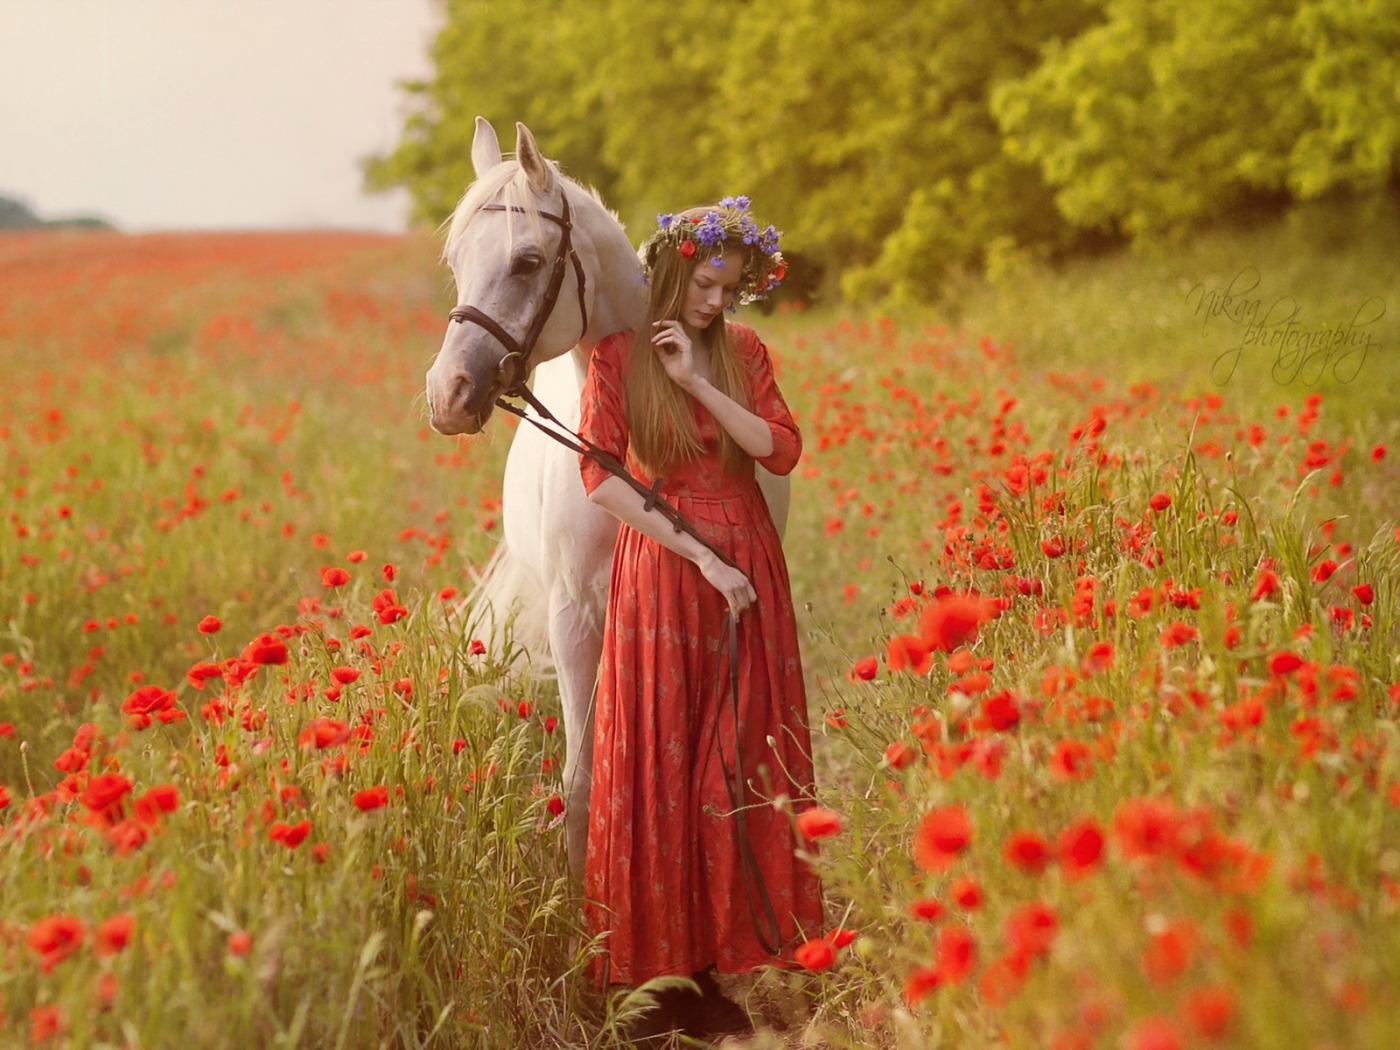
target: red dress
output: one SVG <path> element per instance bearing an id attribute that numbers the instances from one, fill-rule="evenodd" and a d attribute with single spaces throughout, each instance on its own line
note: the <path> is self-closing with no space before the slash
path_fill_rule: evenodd
<path id="1" fill-rule="evenodd" d="M 726 656 L 719 651 L 726 603 L 694 564 L 623 524 L 614 552 L 595 713 L 593 772 L 584 891 L 590 933 L 607 932 L 606 957 L 596 974 L 602 984 L 638 984 L 658 975 L 689 974 L 714 966 L 721 972 L 745 972 L 776 960 L 761 946 L 749 911 L 755 889 L 747 888 L 721 758 L 733 770 L 735 729 Z M 747 798 L 747 833 L 787 951 L 821 930 L 820 888 L 811 866 L 794 855 L 797 838 L 790 815 L 762 802 L 785 794 L 799 811 L 812 803 L 813 776 L 804 684 L 788 576 L 779 538 L 750 464 L 740 474 L 725 474 L 718 453 L 718 428 L 709 412 L 695 402 L 696 420 L 706 452 L 664 477 L 660 493 L 750 578 L 758 599 L 739 619 L 739 719 Z M 631 333 L 618 333 L 595 346 L 582 399 L 581 434 L 623 460 L 629 447 L 621 396 Z M 775 383 L 767 351 L 751 328 L 729 324 L 730 345 L 750 375 L 752 410 L 769 423 L 774 450 L 759 463 L 776 474 L 790 473 L 800 456 L 801 437 Z M 590 460 L 580 459 L 585 488 L 592 491 L 609 474 Z M 648 486 L 654 481 L 629 459 L 628 469 Z"/>

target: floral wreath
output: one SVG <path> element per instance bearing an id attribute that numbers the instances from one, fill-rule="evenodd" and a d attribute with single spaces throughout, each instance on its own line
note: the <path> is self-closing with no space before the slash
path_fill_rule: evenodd
<path id="1" fill-rule="evenodd" d="M 786 272 L 786 263 L 779 248 L 779 232 L 770 224 L 761 231 L 749 212 L 750 201 L 747 195 L 721 198 L 716 208 L 692 218 L 662 212 L 657 216 L 658 228 L 638 250 L 647 274 L 653 270 L 662 246 L 674 247 L 683 258 L 693 258 L 700 248 L 712 249 L 711 264 L 722 266 L 723 244 L 739 242 L 757 249 L 749 253 L 736 288 L 736 301 L 746 304 L 766 298 L 769 291 L 780 284 Z"/>

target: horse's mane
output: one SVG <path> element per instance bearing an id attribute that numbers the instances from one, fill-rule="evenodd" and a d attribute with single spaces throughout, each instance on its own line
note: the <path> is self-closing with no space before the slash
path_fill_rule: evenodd
<path id="1" fill-rule="evenodd" d="M 450 218 L 443 224 L 448 228 L 442 254 L 443 262 L 450 262 L 468 225 L 483 206 L 499 201 L 513 210 L 507 213 L 510 218 L 508 225 L 513 234 L 515 216 L 522 215 L 536 236 L 540 233 L 540 216 L 537 200 L 528 178 L 518 161 L 508 160 L 494 166 L 468 186 Z M 593 188 L 563 174 L 555 161 L 545 160 L 566 194 L 571 189 L 591 199 L 616 222 L 621 225 L 616 214 Z"/>

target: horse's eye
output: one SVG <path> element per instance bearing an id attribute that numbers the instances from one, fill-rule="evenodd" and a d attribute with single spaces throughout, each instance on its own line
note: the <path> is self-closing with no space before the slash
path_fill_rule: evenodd
<path id="1" fill-rule="evenodd" d="M 536 272 L 542 264 L 542 260 L 538 255 L 531 253 L 518 256 L 513 259 L 510 272 L 512 276 L 528 276 Z"/>

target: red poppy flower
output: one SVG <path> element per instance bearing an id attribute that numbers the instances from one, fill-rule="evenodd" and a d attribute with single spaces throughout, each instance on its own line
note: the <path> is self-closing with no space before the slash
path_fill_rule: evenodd
<path id="1" fill-rule="evenodd" d="M 850 680 L 868 681 L 874 679 L 878 672 L 878 659 L 873 656 L 868 656 L 855 662 L 852 667 L 848 676 Z"/>
<path id="2" fill-rule="evenodd" d="M 976 963 L 977 953 L 976 942 L 970 930 L 960 925 L 952 925 L 941 928 L 934 949 L 935 962 L 941 982 L 950 984 L 962 981 L 970 974 Z"/>
<path id="3" fill-rule="evenodd" d="M 904 997 L 906 1004 L 912 1007 L 918 1005 L 942 983 L 938 969 L 933 966 L 917 967 L 910 973 L 906 979 L 904 987 Z"/>
<path id="4" fill-rule="evenodd" d="M 288 650 L 284 640 L 278 634 L 265 632 L 260 634 L 248 644 L 240 655 L 240 659 L 247 663 L 259 665 L 282 665 L 288 662 Z"/>
<path id="5" fill-rule="evenodd" d="M 909 912 L 912 918 L 928 922 L 935 922 L 942 918 L 946 911 L 944 904 L 935 898 L 920 898 L 910 902 L 909 906 Z"/>
<path id="6" fill-rule="evenodd" d="M 886 662 L 892 672 L 907 670 L 916 675 L 926 675 L 933 666 L 929 648 L 920 638 L 910 635 L 897 635 L 886 642 Z"/>
<path id="7" fill-rule="evenodd" d="M 990 729 L 1002 731 L 1014 728 L 1021 720 L 1020 706 L 1009 691 L 1003 690 L 986 698 L 982 705 L 982 718 Z"/>
<path id="8" fill-rule="evenodd" d="M 377 785 L 355 793 L 352 800 L 354 805 L 362 811 L 370 811 L 388 805 L 388 790 L 386 785 Z"/>
<path id="9" fill-rule="evenodd" d="M 154 826 L 158 823 L 160 815 L 175 812 L 179 804 L 178 790 L 172 783 L 153 787 L 134 800 L 134 818 L 142 823 Z"/>
<path id="10" fill-rule="evenodd" d="M 1080 667 L 1081 672 L 1087 676 L 1110 668 L 1113 662 L 1114 650 L 1111 642 L 1101 640 L 1094 643 L 1088 649 Z"/>
<path id="11" fill-rule="evenodd" d="M 1086 780 L 1092 773 L 1092 757 L 1088 745 L 1081 741 L 1072 739 L 1063 739 L 1057 742 L 1049 760 L 1049 767 L 1052 777 L 1061 780 Z"/>
<path id="12" fill-rule="evenodd" d="M 980 626 L 999 616 L 1001 607 L 995 599 L 972 593 L 949 593 L 936 598 L 933 603 L 925 607 L 920 616 L 920 639 L 930 650 L 951 652 L 961 646 L 975 642 Z"/>
<path id="13" fill-rule="evenodd" d="M 551 816 L 557 818 L 564 812 L 564 804 L 561 797 L 556 794 L 549 799 L 546 805 L 547 810 Z"/>
<path id="14" fill-rule="evenodd" d="M 1007 836 L 1004 845 L 1004 858 L 1013 866 L 1031 874 L 1038 874 L 1046 869 L 1055 857 L 1045 839 L 1037 833 L 1029 831 L 1016 831 Z"/>
<path id="15" fill-rule="evenodd" d="M 313 719 L 301 732 L 298 737 L 298 744 L 303 749 L 322 749 L 343 743 L 349 739 L 349 728 L 345 722 L 322 717 Z"/>
<path id="16" fill-rule="evenodd" d="M 1196 640 L 1200 636 L 1196 627 L 1178 621 L 1170 623 L 1164 628 L 1159 637 L 1160 644 L 1165 648 L 1174 648 Z"/>
<path id="17" fill-rule="evenodd" d="M 132 789 L 132 783 L 119 773 L 107 772 L 92 777 L 79 796 L 79 801 L 88 809 L 97 814 L 106 816 L 119 815 L 122 800 Z"/>
<path id="18" fill-rule="evenodd" d="M 79 949 L 85 939 L 85 930 L 81 921 L 74 916 L 62 914 L 53 914 L 37 920 L 31 925 L 26 936 L 26 945 L 38 955 L 41 970 L 45 973 L 51 972 L 54 967 Z"/>
<path id="19" fill-rule="evenodd" d="M 1152 510 L 1160 513 L 1169 507 L 1171 503 L 1171 497 L 1165 493 L 1159 492 L 1153 494 L 1149 500 L 1149 505 Z"/>
<path id="20" fill-rule="evenodd" d="M 251 950 L 253 946 L 253 938 L 247 931 L 239 930 L 229 934 L 226 944 L 228 952 L 235 956 L 246 956 Z"/>
<path id="21" fill-rule="evenodd" d="M 173 690 L 164 690 L 156 686 L 148 685 L 139 688 L 129 695 L 120 708 L 128 716 L 127 723 L 137 729 L 143 729 L 150 726 L 153 718 L 165 723 L 179 721 L 184 718 L 184 713 L 176 708 L 176 695 Z"/>
<path id="22" fill-rule="evenodd" d="M 933 809 L 923 817 L 915 833 L 912 849 L 915 862 L 923 870 L 935 873 L 945 871 L 972 840 L 972 826 L 965 810 L 959 803 Z"/>
<path id="23" fill-rule="evenodd" d="M 804 942 L 794 952 L 794 959 L 806 969 L 813 972 L 820 972 L 830 968 L 835 958 L 834 946 L 825 938 L 818 938 Z M 683 242 L 683 247 L 691 243 Z"/>
<path id="24" fill-rule="evenodd" d="M 1032 901 L 1018 907 L 1007 916 L 1004 926 L 1004 936 L 1013 958 L 1023 965 L 1047 954 L 1058 931 L 1058 918 L 1054 909 L 1041 901 Z"/>
<path id="25" fill-rule="evenodd" d="M 902 769 L 910 765 L 917 758 L 917 753 L 907 741 L 898 740 L 893 742 L 885 749 L 884 756 L 885 763 L 892 769 Z"/>
<path id="26" fill-rule="evenodd" d="M 470 656 L 484 655 L 487 651 L 485 644 L 481 640 L 474 639 L 470 642 L 468 651 Z"/>
<path id="27" fill-rule="evenodd" d="M 805 810 L 796 817 L 797 828 L 806 839 L 811 840 L 832 836 L 840 832 L 841 824 L 839 815 L 831 810 L 818 807 L 814 807 Z"/>
<path id="28" fill-rule="evenodd" d="M 847 946 L 852 943 L 857 935 L 857 931 L 845 928 L 838 928 L 831 931 L 826 935 L 826 939 L 838 950 Z"/>
<path id="29" fill-rule="evenodd" d="M 1269 669 L 1271 674 L 1281 677 L 1289 674 L 1301 667 L 1305 662 L 1302 657 L 1291 651 L 1280 651 L 1271 655 L 1268 660 Z"/>
<path id="30" fill-rule="evenodd" d="M 687 240 L 683 240 L 678 247 L 678 251 L 681 257 L 688 259 L 694 257 L 696 250 L 695 244 L 691 241 Z"/>
<path id="31" fill-rule="evenodd" d="M 272 841 L 279 842 L 288 849 L 295 849 L 303 842 L 310 832 L 311 828 L 311 822 L 309 818 L 301 821 L 295 825 L 291 825 L 281 822 L 274 823 L 269 829 L 268 836 Z"/>
<path id="32" fill-rule="evenodd" d="M 1072 879 L 1082 876 L 1095 868 L 1101 860 L 1105 840 L 1101 828 L 1093 818 L 1086 818 L 1065 827 L 1057 838 L 1056 847 L 1057 857 L 1066 876 Z"/>
<path id="33" fill-rule="evenodd" d="M 1176 980 L 1190 964 L 1200 937 L 1195 925 L 1191 920 L 1183 918 L 1174 921 L 1165 928 L 1151 937 L 1143 954 L 1142 965 L 1145 974 L 1154 985 L 1163 986 Z"/>
<path id="34" fill-rule="evenodd" d="M 1320 583 L 1325 583 L 1334 575 L 1339 566 L 1335 560 L 1326 557 L 1311 570 L 1310 577 L 1313 582 Z"/>
<path id="35" fill-rule="evenodd" d="M 1362 606 L 1370 606 L 1374 599 L 1374 590 L 1372 585 L 1368 583 L 1362 583 L 1352 588 L 1352 594 Z"/>
<path id="36" fill-rule="evenodd" d="M 1194 989 L 1184 997 L 1185 1013 L 1195 1031 L 1207 1039 L 1217 1039 L 1224 1035 L 1231 1023 L 1236 1007 L 1236 995 L 1224 986 L 1216 985 Z"/>
<path id="37" fill-rule="evenodd" d="M 1122 1044 L 1125 1050 L 1182 1050 L 1183 1042 L 1179 1032 L 1169 1019 L 1155 1016 L 1141 1020 L 1126 1033 Z"/>
<path id="38" fill-rule="evenodd" d="M 323 568 L 321 575 L 321 583 L 323 587 L 331 588 L 341 586 L 349 582 L 351 578 L 349 572 L 341 566 Z"/>
<path id="39" fill-rule="evenodd" d="M 386 625 L 391 624 L 407 616 L 408 612 L 405 606 L 399 603 L 393 589 L 382 589 L 372 600 L 371 604 L 380 623 Z"/>
<path id="40" fill-rule="evenodd" d="M 361 673 L 358 669 L 348 665 L 338 665 L 333 667 L 330 673 L 330 677 L 339 684 L 344 685 L 352 683 L 357 680 Z"/>
<path id="41" fill-rule="evenodd" d="M 1261 568 L 1257 576 L 1253 587 L 1250 593 L 1250 600 L 1259 600 L 1269 598 L 1281 592 L 1282 588 L 1279 576 L 1270 569 Z"/>
<path id="42" fill-rule="evenodd" d="M 198 623 L 197 628 L 200 633 L 209 634 L 216 633 L 222 628 L 222 623 L 218 617 L 211 615 L 206 615 Z"/>
<path id="43" fill-rule="evenodd" d="M 224 666 L 204 661 L 200 661 L 192 665 L 185 675 L 186 680 L 193 688 L 202 690 L 206 682 L 210 679 L 223 677 Z"/>
<path id="44" fill-rule="evenodd" d="M 964 876 L 953 881 L 948 888 L 948 896 L 962 908 L 969 911 L 977 909 L 982 903 L 983 897 L 980 885 L 976 880 L 970 877 Z"/>
<path id="45" fill-rule="evenodd" d="M 134 916 L 122 913 L 110 917 L 99 924 L 94 933 L 94 951 L 99 956 L 115 955 L 121 952 L 129 943 L 135 924 Z"/>
<path id="46" fill-rule="evenodd" d="M 1126 800 L 1119 804 L 1114 816 L 1114 829 L 1118 850 L 1127 858 L 1163 856 L 1171 854 L 1175 849 L 1181 818 L 1172 802 L 1168 799 L 1139 798 Z"/>
<path id="47" fill-rule="evenodd" d="M 40 1044 L 63 1034 L 65 1026 L 59 1005 L 34 1006 L 30 1010 L 30 1033 L 29 1037 L 31 1044 Z"/>

